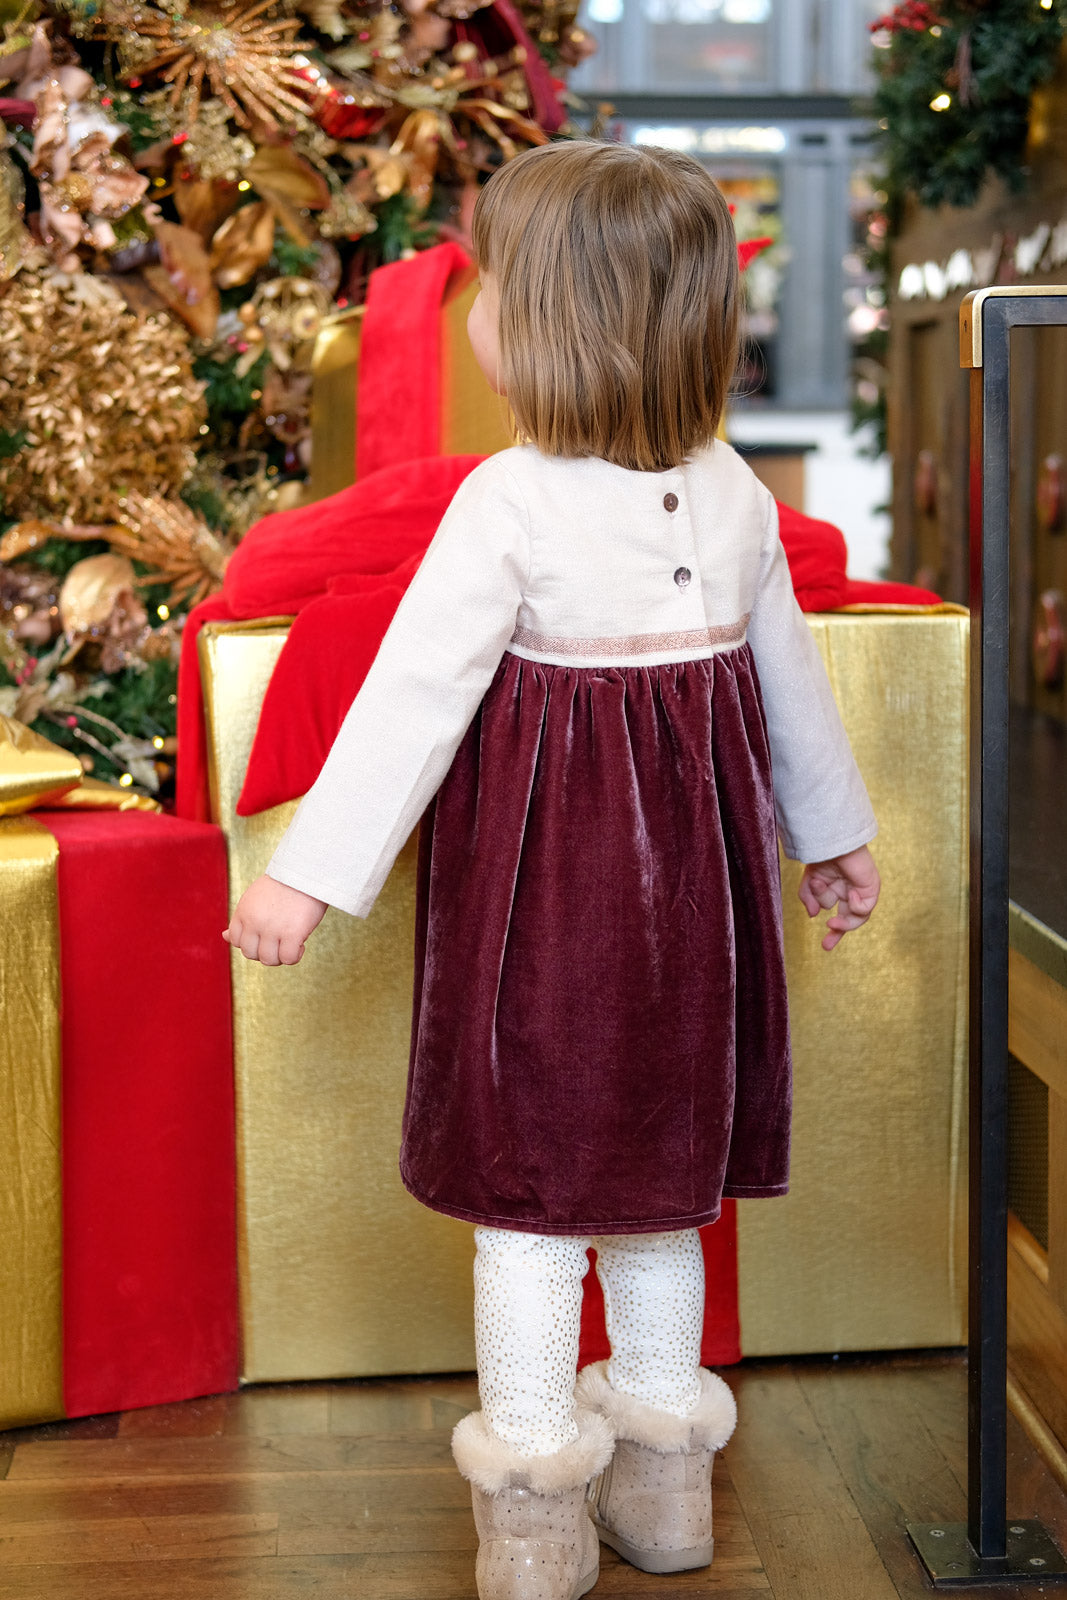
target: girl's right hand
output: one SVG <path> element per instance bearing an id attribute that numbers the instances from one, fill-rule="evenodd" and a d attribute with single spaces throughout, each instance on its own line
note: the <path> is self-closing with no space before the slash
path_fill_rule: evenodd
<path id="1" fill-rule="evenodd" d="M 821 909 L 831 911 L 821 945 L 831 951 L 845 935 L 866 923 L 878 900 L 880 891 L 880 875 L 867 845 L 834 858 L 805 865 L 797 893 L 810 917 L 817 917 Z"/>
<path id="2" fill-rule="evenodd" d="M 327 908 L 327 903 L 263 874 L 240 897 L 230 924 L 222 936 L 247 958 L 269 966 L 296 964 L 302 957 L 306 940 L 321 921 Z"/>

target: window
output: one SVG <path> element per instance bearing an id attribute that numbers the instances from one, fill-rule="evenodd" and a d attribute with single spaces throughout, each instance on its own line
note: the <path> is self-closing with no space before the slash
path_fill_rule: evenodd
<path id="1" fill-rule="evenodd" d="M 572 84 L 578 93 L 636 92 L 728 94 L 763 93 L 834 93 L 842 95 L 869 92 L 873 84 L 868 64 L 870 22 L 885 9 L 885 0 L 589 0 L 580 20 L 598 42 L 599 52 L 574 73 Z"/>

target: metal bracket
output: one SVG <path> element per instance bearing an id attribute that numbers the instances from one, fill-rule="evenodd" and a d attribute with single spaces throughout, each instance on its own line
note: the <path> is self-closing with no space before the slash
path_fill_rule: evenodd
<path id="1" fill-rule="evenodd" d="M 1007 1526 L 1007 1552 L 1002 1557 L 983 1557 L 977 1554 L 969 1540 L 966 1525 L 961 1523 L 907 1525 L 907 1532 L 931 1580 L 939 1587 L 968 1587 L 986 1584 L 1013 1584 L 1023 1581 L 1051 1582 L 1067 1580 L 1067 1561 L 1040 1523 L 1033 1521 L 1014 1521 Z"/>

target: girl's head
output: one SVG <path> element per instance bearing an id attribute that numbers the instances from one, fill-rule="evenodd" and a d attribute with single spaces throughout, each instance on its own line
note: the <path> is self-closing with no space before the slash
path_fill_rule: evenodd
<path id="1" fill-rule="evenodd" d="M 499 306 L 495 334 L 499 348 L 500 378 L 521 432 L 546 454 L 598 457 L 638 470 L 666 470 L 715 437 L 737 358 L 739 292 L 735 237 L 727 203 L 708 173 L 694 159 L 663 149 L 574 140 L 526 151 L 498 170 L 480 193 L 474 214 L 473 239 L 478 266 Z"/>

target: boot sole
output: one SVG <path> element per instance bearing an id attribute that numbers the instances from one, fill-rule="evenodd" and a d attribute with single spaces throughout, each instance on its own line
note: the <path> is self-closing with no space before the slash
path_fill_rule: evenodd
<path id="1" fill-rule="evenodd" d="M 651 1574 L 662 1575 L 705 1567 L 712 1563 L 714 1540 L 705 1545 L 683 1550 L 645 1550 L 634 1546 L 593 1517 L 599 1540 L 613 1549 L 629 1563 L 638 1569 Z M 586 1592 L 580 1589 L 579 1594 Z"/>
<path id="2" fill-rule="evenodd" d="M 578 1584 L 573 1593 L 572 1600 L 579 1600 L 593 1589 L 599 1579 L 599 1564 L 592 1571 L 579 1580 Z"/>

